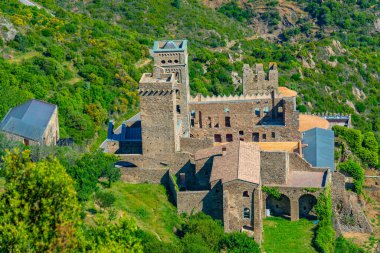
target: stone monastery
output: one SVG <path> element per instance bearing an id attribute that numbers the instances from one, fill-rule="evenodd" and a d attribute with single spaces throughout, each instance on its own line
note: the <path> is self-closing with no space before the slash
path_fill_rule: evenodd
<path id="1" fill-rule="evenodd" d="M 164 183 L 171 193 L 179 213 L 190 213 L 202 211 L 223 222 L 225 231 L 246 231 L 254 236 L 255 240 L 260 243 L 262 239 L 262 219 L 269 215 L 279 215 L 297 221 L 300 217 L 313 218 L 312 210 L 319 195 L 332 180 L 334 172 L 334 138 L 333 131 L 329 130 L 329 123 L 325 118 L 309 115 L 300 115 L 296 108 L 296 92 L 283 87 L 278 87 L 278 72 L 276 63 L 270 63 L 266 73 L 262 64 L 256 64 L 253 68 L 244 64 L 242 78 L 243 94 L 239 96 L 220 96 L 206 97 L 199 95 L 190 97 L 187 43 L 186 39 L 176 41 L 155 41 L 152 53 L 154 60 L 154 72 L 143 74 L 139 83 L 140 105 L 140 113 L 125 122 L 115 130 L 112 120 L 109 127 L 105 151 L 119 155 L 122 171 L 122 179 L 131 182 Z M 341 179 L 343 190 L 333 189 L 337 198 L 343 199 L 344 175 Z M 275 191 L 282 196 L 274 196 L 270 191 Z"/>

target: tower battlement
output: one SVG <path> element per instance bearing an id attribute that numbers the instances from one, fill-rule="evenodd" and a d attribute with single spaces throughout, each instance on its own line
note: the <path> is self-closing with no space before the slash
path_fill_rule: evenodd
<path id="1" fill-rule="evenodd" d="M 264 70 L 263 64 L 255 64 L 254 68 L 251 68 L 247 63 L 243 67 L 243 95 L 250 95 L 260 93 L 272 92 L 273 90 L 277 95 L 278 91 L 278 72 L 277 65 L 274 61 L 269 64 L 269 72 L 266 73 Z"/>

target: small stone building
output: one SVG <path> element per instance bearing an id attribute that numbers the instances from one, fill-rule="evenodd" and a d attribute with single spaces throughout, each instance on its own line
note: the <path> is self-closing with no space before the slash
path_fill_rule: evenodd
<path id="1" fill-rule="evenodd" d="M 19 141 L 27 145 L 56 145 L 59 138 L 58 110 L 56 105 L 39 100 L 33 99 L 24 103 L 9 110 L 9 111 L 0 124 L 0 131 L 6 135 L 8 139 L 15 141 Z"/>

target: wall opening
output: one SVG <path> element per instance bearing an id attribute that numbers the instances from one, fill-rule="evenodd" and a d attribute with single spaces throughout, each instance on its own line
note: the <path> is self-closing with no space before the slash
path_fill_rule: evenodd
<path id="1" fill-rule="evenodd" d="M 181 114 L 181 109 L 180 105 L 176 105 L 176 112 L 179 114 Z"/>
<path id="2" fill-rule="evenodd" d="M 243 218 L 245 219 L 249 219 L 251 217 L 250 210 L 249 208 L 244 208 L 243 214 Z"/>
<path id="3" fill-rule="evenodd" d="M 255 115 L 256 117 L 260 117 L 260 108 L 256 107 L 258 108 L 255 108 Z"/>
<path id="4" fill-rule="evenodd" d="M 265 140 L 267 139 L 267 135 L 266 134 L 262 134 L 262 139 Z"/>
<path id="5" fill-rule="evenodd" d="M 202 114 L 200 110 L 199 113 L 199 128 L 202 128 Z"/>
<path id="6" fill-rule="evenodd" d="M 222 139 L 220 134 L 215 134 L 214 137 L 214 142 L 222 142 Z"/>
<path id="7" fill-rule="evenodd" d="M 316 213 L 314 211 L 314 206 L 316 205 L 317 201 L 316 197 L 310 194 L 304 194 L 306 195 L 302 195 L 299 199 L 299 213 L 300 217 L 308 219 L 314 220 L 318 217 L 316 217 Z"/>
<path id="8" fill-rule="evenodd" d="M 226 137 L 226 141 L 228 142 L 232 142 L 233 141 L 233 137 L 232 134 L 227 134 Z"/>
<path id="9" fill-rule="evenodd" d="M 225 127 L 231 127 L 230 121 L 230 117 L 228 116 L 226 116 L 225 119 Z"/>
<path id="10" fill-rule="evenodd" d="M 278 199 L 271 196 L 268 196 L 266 199 L 266 209 L 269 209 L 271 217 L 272 216 L 278 216 L 290 219 L 290 199 L 286 196 L 282 194 L 280 198 L 278 198 Z"/>
<path id="11" fill-rule="evenodd" d="M 275 139 L 276 137 L 276 136 L 275 132 L 272 132 L 271 134 L 271 138 Z"/>
<path id="12" fill-rule="evenodd" d="M 243 193 L 243 197 L 249 197 L 249 195 L 248 191 L 244 191 Z"/>
<path id="13" fill-rule="evenodd" d="M 252 141 L 254 142 L 258 142 L 259 140 L 259 133 L 252 133 Z"/>

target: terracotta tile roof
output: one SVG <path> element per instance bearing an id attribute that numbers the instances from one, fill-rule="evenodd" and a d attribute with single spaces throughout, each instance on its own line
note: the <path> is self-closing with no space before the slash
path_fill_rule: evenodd
<path id="1" fill-rule="evenodd" d="M 319 188 L 324 187 L 325 181 L 325 172 L 323 171 L 319 172 L 301 171 L 293 171 L 289 173 L 288 178 L 287 185 L 285 186 L 292 187 L 310 187 Z"/>
<path id="2" fill-rule="evenodd" d="M 280 96 L 283 97 L 293 97 L 297 96 L 297 92 L 290 89 L 286 87 L 278 87 L 278 91 Z"/>
<path id="3" fill-rule="evenodd" d="M 226 150 L 224 155 L 220 156 L 214 158 L 214 162 L 210 179 L 210 182 L 221 179 L 223 183 L 229 182 L 237 179 L 257 184 L 261 183 L 260 182 L 260 150 L 259 146 L 254 143 L 244 142 L 234 142 L 226 145 Z"/>
<path id="4" fill-rule="evenodd" d="M 302 132 L 318 127 L 318 128 L 327 129 L 329 128 L 329 122 L 325 119 L 321 117 L 313 115 L 300 114 L 299 117 L 299 131 Z"/>

